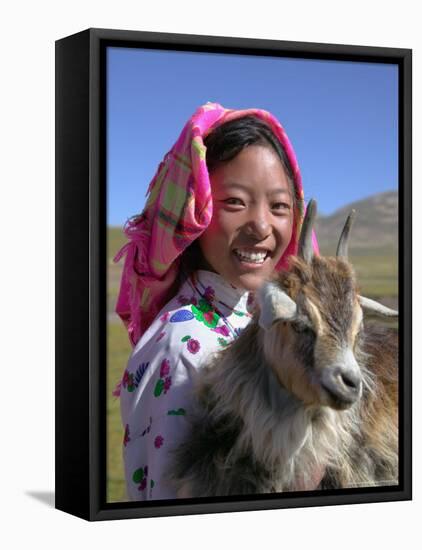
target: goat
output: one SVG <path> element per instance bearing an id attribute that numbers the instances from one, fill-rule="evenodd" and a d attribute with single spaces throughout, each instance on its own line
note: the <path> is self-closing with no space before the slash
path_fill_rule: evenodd
<path id="1" fill-rule="evenodd" d="M 348 218 L 340 238 L 335 258 L 314 256 L 311 240 L 311 233 L 316 211 L 316 201 L 309 202 L 300 238 L 298 256 L 292 258 L 290 268 L 263 284 L 257 295 L 259 308 L 249 325 L 229 347 L 219 353 L 201 370 L 196 391 L 197 410 L 191 417 L 191 436 L 174 451 L 171 479 L 180 497 L 200 497 L 391 485 L 398 484 L 398 409 L 397 386 L 398 344 L 397 330 L 370 324 L 363 326 L 363 315 L 396 319 L 398 313 L 372 300 L 359 296 L 352 267 L 347 259 L 348 240 L 354 212 Z"/>

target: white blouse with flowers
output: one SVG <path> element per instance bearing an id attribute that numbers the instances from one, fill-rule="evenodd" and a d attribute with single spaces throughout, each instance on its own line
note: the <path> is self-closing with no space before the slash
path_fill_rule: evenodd
<path id="1" fill-rule="evenodd" d="M 203 270 L 199 270 L 186 280 L 175 297 L 164 307 L 134 348 L 121 382 L 121 414 L 124 430 L 123 454 L 128 497 L 132 500 L 176 499 L 176 493 L 164 478 L 170 467 L 170 451 L 179 445 L 188 433 L 187 417 L 192 403 L 191 391 L 194 379 L 204 362 L 209 360 L 212 354 L 227 346 L 229 342 L 236 338 L 249 322 L 253 312 L 252 293 L 239 289 L 226 282 L 219 274 Z"/>

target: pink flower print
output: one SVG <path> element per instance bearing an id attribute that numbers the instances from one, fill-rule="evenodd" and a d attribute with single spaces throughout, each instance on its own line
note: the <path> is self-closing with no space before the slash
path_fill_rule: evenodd
<path id="1" fill-rule="evenodd" d="M 216 327 L 213 329 L 212 330 L 223 336 L 228 337 L 230 333 L 229 332 L 228 328 L 224 325 L 223 326 L 217 327 Z"/>
<path id="2" fill-rule="evenodd" d="M 165 312 L 160 318 L 161 321 L 163 322 L 167 322 L 167 321 L 169 317 L 169 312 Z"/>
<path id="3" fill-rule="evenodd" d="M 207 311 L 209 312 L 204 312 L 203 315 L 204 320 L 211 324 L 213 322 L 214 318 L 214 312 L 212 311 Z"/>
<path id="4" fill-rule="evenodd" d="M 127 444 L 127 443 L 131 441 L 130 438 L 129 425 L 127 424 L 125 428 L 124 438 L 123 443 L 126 448 Z"/>
<path id="5" fill-rule="evenodd" d="M 164 393 L 168 393 L 166 392 L 170 389 L 172 381 L 171 380 L 171 375 L 164 380 Z"/>
<path id="6" fill-rule="evenodd" d="M 160 377 L 163 378 L 169 374 L 170 370 L 170 364 L 168 359 L 164 359 L 161 364 L 160 373 Z"/>
<path id="7" fill-rule="evenodd" d="M 192 338 L 190 338 L 187 343 L 187 347 L 190 353 L 191 352 L 192 354 L 196 354 L 199 350 L 201 346 L 200 345 L 199 341 Z"/>
<path id="8" fill-rule="evenodd" d="M 157 336 L 156 342 L 158 342 L 165 336 L 165 332 L 161 332 L 158 337 Z"/>
<path id="9" fill-rule="evenodd" d="M 157 381 L 154 388 L 154 396 L 159 397 L 163 392 L 167 393 L 171 386 L 171 376 L 167 376 L 170 371 L 170 364 L 168 359 L 164 359 L 161 364 L 160 373 L 160 377 Z"/>
<path id="10" fill-rule="evenodd" d="M 198 302 L 197 301 L 196 297 L 192 296 L 190 300 L 190 303 L 196 306 Z"/>
<path id="11" fill-rule="evenodd" d="M 154 443 L 154 445 L 157 449 L 161 447 L 163 445 L 164 439 L 161 435 L 159 435 L 155 438 Z"/>

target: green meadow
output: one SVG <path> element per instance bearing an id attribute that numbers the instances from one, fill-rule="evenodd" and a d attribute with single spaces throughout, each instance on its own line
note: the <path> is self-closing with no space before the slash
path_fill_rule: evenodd
<path id="1" fill-rule="evenodd" d="M 112 391 L 121 377 L 131 350 L 126 331 L 117 316 L 113 313 L 120 281 L 120 275 L 124 260 L 122 259 L 119 264 L 114 264 L 112 258 L 120 247 L 125 243 L 125 239 L 120 228 L 108 228 L 108 264 L 107 268 L 108 286 L 107 300 L 108 304 L 107 350 L 107 502 L 119 502 L 127 500 L 125 492 L 125 487 L 122 458 L 122 449 L 123 431 L 120 420 L 119 399 L 112 395 Z M 397 307 L 398 283 L 398 263 L 396 251 L 387 249 L 379 250 L 375 249 L 355 250 L 351 249 L 350 257 L 355 269 L 361 291 L 365 296 L 377 299 L 392 307 Z M 322 253 L 332 253 L 320 244 Z"/>

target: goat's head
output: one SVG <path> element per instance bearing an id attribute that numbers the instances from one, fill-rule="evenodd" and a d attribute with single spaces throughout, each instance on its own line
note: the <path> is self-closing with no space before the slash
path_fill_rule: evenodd
<path id="1" fill-rule="evenodd" d="M 260 306 L 259 324 L 264 330 L 264 352 L 282 386 L 307 405 L 325 405 L 337 409 L 346 409 L 358 400 L 361 394 L 363 381 L 362 372 L 355 355 L 361 337 L 364 314 L 380 317 L 397 318 L 398 313 L 372 300 L 359 296 L 352 267 L 347 259 L 349 231 L 354 217 L 354 211 L 349 215 L 340 238 L 335 259 L 314 256 L 311 236 L 316 210 L 315 200 L 309 202 L 299 242 L 298 256 L 292 259 L 289 271 L 281 273 L 273 280 L 264 284 L 257 295 Z"/>

